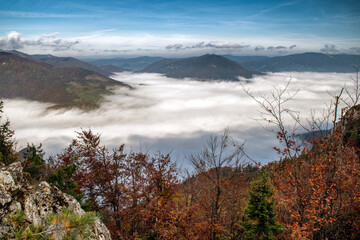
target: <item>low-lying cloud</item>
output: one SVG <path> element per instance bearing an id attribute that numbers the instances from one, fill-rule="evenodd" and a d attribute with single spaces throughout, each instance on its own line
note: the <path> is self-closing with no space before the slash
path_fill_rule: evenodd
<path id="1" fill-rule="evenodd" d="M 115 94 L 107 97 L 99 109 L 89 112 L 83 112 L 77 109 L 47 111 L 48 104 L 22 100 L 5 100 L 4 112 L 8 116 L 18 142 L 18 148 L 24 147 L 28 141 L 37 144 L 42 143 L 47 153 L 55 153 L 67 146 L 76 135 L 75 131 L 91 127 L 94 131 L 102 134 L 103 145 L 114 146 L 124 143 L 134 150 L 138 150 L 140 146 L 149 146 L 153 150 L 159 150 L 165 153 L 172 152 L 173 159 L 177 160 L 181 166 L 188 164 L 184 157 L 188 154 L 200 151 L 211 133 L 218 134 L 228 127 L 233 137 L 241 142 L 246 141 L 246 150 L 249 156 L 258 161 L 265 163 L 278 158 L 272 148 L 277 143 L 274 134 L 264 129 L 264 122 L 255 120 L 259 117 L 259 106 L 244 92 L 240 82 L 205 82 L 171 79 L 158 74 L 145 74 L 119 73 L 114 78 L 134 86 L 135 90 L 124 88 L 115 89 Z M 245 85 L 256 95 L 259 93 L 267 95 L 273 86 L 284 86 L 291 76 L 290 93 L 300 89 L 295 101 L 289 103 L 289 107 L 301 111 L 303 117 L 308 115 L 311 108 L 319 112 L 331 98 L 328 92 L 337 92 L 350 78 L 350 74 L 304 73 L 272 73 L 267 75 L 255 77 L 252 82 Z"/>

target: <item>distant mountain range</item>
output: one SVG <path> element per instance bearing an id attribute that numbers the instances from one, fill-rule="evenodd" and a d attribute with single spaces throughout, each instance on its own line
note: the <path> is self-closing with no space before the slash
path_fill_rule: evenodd
<path id="1" fill-rule="evenodd" d="M 165 59 L 158 61 L 154 63 L 139 72 L 146 72 L 161 73 L 169 77 L 176 78 L 192 78 L 202 80 L 228 80 L 237 81 L 240 79 L 237 77 L 250 78 L 257 74 L 261 74 L 261 73 L 249 70 L 243 67 L 239 64 L 227 58 L 217 55 L 212 54 L 209 54 L 198 57 L 194 57 L 181 59 Z"/>
<path id="2" fill-rule="evenodd" d="M 117 58 L 103 59 L 99 59 L 93 60 L 95 59 L 91 59 L 83 60 L 91 64 L 101 67 L 108 65 L 113 65 L 127 71 L 138 71 L 143 69 L 155 62 L 164 59 L 160 57 L 154 57 L 142 56 L 144 57 L 128 58 Z"/>
<path id="3" fill-rule="evenodd" d="M 0 52 L 0 98 L 7 98 L 21 97 L 27 99 L 54 103 L 58 106 L 75 106 L 83 108 L 89 108 L 96 107 L 104 94 L 110 94 L 108 87 L 116 85 L 129 86 L 106 77 L 114 72 L 129 70 L 140 72 L 149 72 L 160 73 L 172 78 L 192 78 L 202 80 L 239 80 L 238 77 L 249 78 L 261 72 L 289 72 L 293 71 L 328 72 L 354 72 L 353 65 L 360 67 L 360 55 L 349 55 L 343 54 L 333 55 L 318 53 L 306 53 L 277 57 L 255 56 L 221 56 L 208 54 L 203 56 L 178 59 L 166 59 L 159 57 L 120 58 L 91 60 L 90 64 L 71 57 L 58 57 L 50 55 L 31 55 L 16 51 Z M 100 66 L 93 65 L 98 63 Z"/>
<path id="4" fill-rule="evenodd" d="M 338 54 L 308 53 L 304 53 L 300 54 L 295 54 L 291 55 L 274 57 L 260 56 L 241 56 L 225 55 L 221 56 L 238 63 L 243 67 L 256 72 L 289 72 L 293 71 L 298 72 L 303 72 L 307 71 L 312 72 L 336 72 L 345 73 L 354 71 L 353 65 L 360 66 L 360 55 Z M 120 71 L 124 70 L 129 71 L 148 71 L 148 67 L 158 61 L 165 60 L 156 64 L 163 64 L 170 63 L 170 61 L 180 61 L 185 59 L 166 59 L 159 57 L 140 57 L 136 58 L 120 58 L 84 60 L 91 64 L 96 65 L 101 68 L 106 69 L 113 70 L 112 72 Z M 120 67 L 120 69 L 112 69 L 104 65 L 112 65 L 116 67 Z M 166 74 L 168 73 L 163 71 L 162 73 Z M 157 70 L 155 71 L 162 72 Z"/>
<path id="5" fill-rule="evenodd" d="M 46 63 L 34 60 L 32 56 L 22 56 L 18 53 L 14 54 L 7 52 L 0 52 L 0 94 L 1 98 L 23 98 L 33 100 L 53 103 L 58 107 L 72 107 L 74 106 L 86 109 L 97 107 L 104 94 L 111 94 L 107 87 L 116 86 L 130 86 L 101 75 L 93 71 L 77 67 L 63 67 L 59 68 Z M 71 59 L 68 61 L 76 62 L 76 60 Z M 45 59 L 53 59 L 51 57 Z M 43 59 L 43 57 L 38 58 Z"/>
<path id="6" fill-rule="evenodd" d="M 318 53 L 304 53 L 300 54 L 296 54 L 286 56 L 272 57 L 255 60 L 245 61 L 241 61 L 242 65 L 254 71 L 269 72 L 292 72 L 290 71 L 303 72 L 307 71 L 310 72 L 340 72 L 338 73 L 354 72 L 353 65 L 360 67 L 360 55 L 356 55 L 340 54 L 334 55 Z M 234 56 L 233 60 L 240 62 Z"/>

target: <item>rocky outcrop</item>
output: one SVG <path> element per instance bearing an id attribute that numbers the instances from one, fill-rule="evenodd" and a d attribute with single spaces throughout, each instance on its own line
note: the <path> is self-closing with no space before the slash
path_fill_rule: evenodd
<path id="1" fill-rule="evenodd" d="M 8 166 L 0 166 L 0 219 L 4 219 L 13 214 L 18 210 L 23 210 L 26 217 L 30 224 L 36 226 L 43 225 L 47 230 L 54 226 L 49 225 L 45 220 L 47 215 L 50 213 L 60 213 L 63 208 L 67 207 L 75 213 L 81 215 L 85 213 L 75 198 L 61 191 L 57 188 L 44 181 L 34 185 L 32 185 L 24 179 L 23 169 L 20 162 L 16 162 Z M 99 239 L 104 240 L 111 239 L 109 231 L 101 221 L 97 220 L 96 221 L 91 228 L 91 239 Z M 11 230 L 9 226 L 0 222 L 0 238 L 2 233 L 5 233 Z M 61 240 L 65 231 L 60 228 L 54 235 Z"/>

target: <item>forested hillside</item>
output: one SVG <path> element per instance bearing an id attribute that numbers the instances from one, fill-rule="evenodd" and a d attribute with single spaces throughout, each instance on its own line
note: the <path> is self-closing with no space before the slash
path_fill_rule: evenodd
<path id="1" fill-rule="evenodd" d="M 22 98 L 39 101 L 52 103 L 60 107 L 79 107 L 85 109 L 97 107 L 103 96 L 111 93 L 108 87 L 115 86 L 128 86 L 122 83 L 103 76 L 92 71 L 80 68 L 56 68 L 48 64 L 34 61 L 23 57 L 5 52 L 0 52 L 0 94 L 2 98 Z"/>

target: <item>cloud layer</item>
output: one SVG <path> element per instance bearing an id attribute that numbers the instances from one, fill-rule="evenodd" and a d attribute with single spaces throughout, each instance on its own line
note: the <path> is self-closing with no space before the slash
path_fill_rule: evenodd
<path id="1" fill-rule="evenodd" d="M 276 155 L 272 148 L 276 143 L 276 139 L 274 135 L 264 129 L 264 123 L 257 121 L 259 108 L 253 100 L 245 94 L 239 82 L 203 82 L 188 80 L 178 80 L 164 77 L 158 74 L 143 74 L 121 73 L 113 77 L 135 87 L 135 91 L 122 88 L 116 89 L 114 95 L 108 96 L 100 108 L 91 112 L 82 112 L 76 109 L 66 110 L 46 111 L 47 104 L 22 100 L 6 100 L 4 110 L 10 121 L 20 148 L 26 146 L 26 142 L 42 143 L 48 153 L 56 153 L 69 144 L 71 140 L 81 128 L 91 127 L 94 131 L 102 133 L 103 144 L 114 146 L 124 143 L 135 150 L 142 146 L 150 146 L 154 151 L 172 152 L 173 158 L 177 160 L 180 164 L 187 165 L 184 156 L 200 150 L 211 133 L 220 133 L 226 126 L 232 131 L 232 136 L 240 141 L 246 141 L 246 149 L 249 155 L 256 160 L 264 163 L 276 159 Z M 303 116 L 308 116 L 310 108 L 320 111 L 331 98 L 327 92 L 337 92 L 351 78 L 348 74 L 304 73 L 276 73 L 257 77 L 252 82 L 246 85 L 255 95 L 259 93 L 267 95 L 272 86 L 284 86 L 291 75 L 292 81 L 289 91 L 301 90 L 289 107 L 301 111 Z"/>

